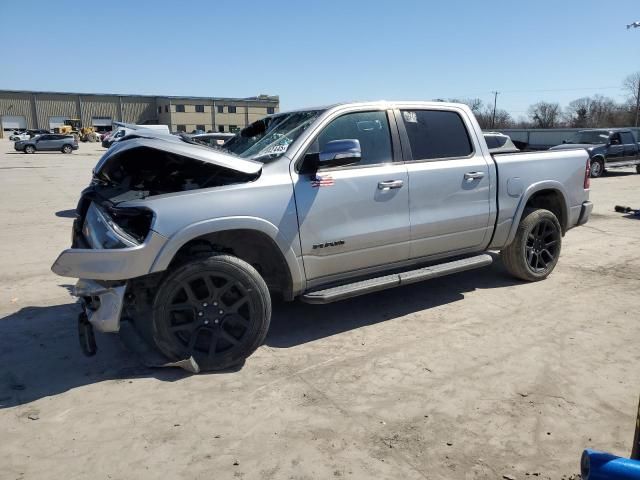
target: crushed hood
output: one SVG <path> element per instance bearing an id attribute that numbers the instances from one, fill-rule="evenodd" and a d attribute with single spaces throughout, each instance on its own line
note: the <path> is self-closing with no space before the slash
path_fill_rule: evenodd
<path id="1" fill-rule="evenodd" d="M 113 156 L 119 155 L 125 151 L 142 147 L 158 150 L 216 165 L 227 169 L 246 174 L 258 174 L 262 168 L 262 163 L 228 154 L 205 146 L 191 144 L 172 134 L 164 134 L 147 130 L 140 130 L 134 134 L 123 138 L 109 149 L 98 162 L 94 169 L 94 173 L 99 171 Z"/>

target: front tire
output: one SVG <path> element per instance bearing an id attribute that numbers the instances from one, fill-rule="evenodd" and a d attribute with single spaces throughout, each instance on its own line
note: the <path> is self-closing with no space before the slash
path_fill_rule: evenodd
<path id="1" fill-rule="evenodd" d="M 537 281 L 545 279 L 555 268 L 561 251 L 562 233 L 559 221 L 552 212 L 544 209 L 526 209 L 517 230 L 516 236 L 511 244 L 501 251 L 501 255 L 504 265 L 511 275 L 526 281 Z"/>
<path id="2" fill-rule="evenodd" d="M 31 145 L 28 145 L 24 147 L 24 153 L 29 154 L 33 154 L 35 151 L 35 147 Z"/>
<path id="3" fill-rule="evenodd" d="M 222 370 L 241 363 L 261 345 L 269 328 L 271 313 L 271 301 L 268 289 L 260 274 L 247 262 L 229 255 L 213 255 L 204 259 L 195 260 L 182 265 L 169 272 L 162 282 L 154 298 L 152 309 L 152 333 L 153 341 L 160 352 L 174 362 L 192 356 L 202 370 Z"/>
<path id="4" fill-rule="evenodd" d="M 595 159 L 591 161 L 590 167 L 591 177 L 593 178 L 597 178 L 601 177 L 604 173 L 605 172 L 604 161 L 601 159 Z"/>

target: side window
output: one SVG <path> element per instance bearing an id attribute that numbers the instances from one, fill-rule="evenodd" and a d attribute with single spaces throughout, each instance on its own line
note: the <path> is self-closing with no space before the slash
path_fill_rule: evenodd
<path id="1" fill-rule="evenodd" d="M 456 112 L 436 110 L 401 110 L 402 117 L 408 136 L 413 160 L 443 159 L 468 156 L 474 151 L 466 128 L 461 118 Z"/>
<path id="2" fill-rule="evenodd" d="M 632 133 L 628 132 L 621 132 L 620 134 L 622 139 L 622 143 L 625 144 L 631 144 L 635 143 L 634 137 L 633 137 Z"/>
<path id="3" fill-rule="evenodd" d="M 51 135 L 42 135 L 39 140 L 49 140 L 51 137 Z"/>
<path id="4" fill-rule="evenodd" d="M 621 144 L 620 134 L 618 133 L 614 133 L 611 137 L 611 141 L 610 139 L 611 144 L 613 144 L 617 145 Z"/>
<path id="5" fill-rule="evenodd" d="M 359 165 L 367 165 L 388 163 L 393 161 L 390 131 L 386 111 L 375 111 L 373 112 L 358 112 L 346 114 L 332 121 L 329 125 L 325 127 L 311 147 L 308 153 L 317 153 L 323 150 L 327 143 L 334 140 L 355 139 L 360 140 L 361 158 Z"/>
<path id="6" fill-rule="evenodd" d="M 498 141 L 496 137 L 492 135 L 487 135 L 485 136 L 484 137 L 486 142 L 489 149 L 494 149 L 499 147 Z"/>

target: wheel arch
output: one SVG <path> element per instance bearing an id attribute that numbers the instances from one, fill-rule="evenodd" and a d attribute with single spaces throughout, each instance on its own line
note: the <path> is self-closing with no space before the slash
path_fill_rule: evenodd
<path id="1" fill-rule="evenodd" d="M 200 222 L 189 226 L 172 235 L 157 256 L 151 267 L 150 273 L 163 271 L 190 254 L 211 251 L 221 251 L 235 255 L 253 265 L 264 277 L 270 290 L 281 292 L 285 299 L 291 299 L 298 293 L 304 290 L 306 282 L 300 263 L 290 244 L 285 241 L 277 227 L 266 220 L 250 217 L 228 217 Z"/>
<path id="2" fill-rule="evenodd" d="M 561 227 L 563 236 L 568 229 L 569 213 L 569 208 L 567 200 L 568 196 L 564 187 L 560 182 L 554 181 L 546 181 L 531 185 L 524 193 L 514 216 L 509 235 L 506 244 L 509 245 L 515 237 L 519 223 L 526 208 L 532 207 L 543 208 L 553 212 L 557 217 Z"/>

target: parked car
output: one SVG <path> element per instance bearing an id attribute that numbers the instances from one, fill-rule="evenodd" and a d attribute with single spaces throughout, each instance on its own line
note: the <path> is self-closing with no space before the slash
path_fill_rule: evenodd
<path id="1" fill-rule="evenodd" d="M 515 153 L 521 151 L 516 146 L 509 136 L 499 132 L 484 132 L 484 138 L 487 144 L 490 153 L 494 154 L 503 153 Z"/>
<path id="2" fill-rule="evenodd" d="M 105 148 L 109 148 L 116 142 L 128 135 L 134 134 L 135 132 L 150 131 L 160 134 L 165 134 L 169 135 L 170 133 L 169 129 L 167 125 L 143 125 L 127 124 L 118 122 L 114 122 L 114 125 L 118 127 L 115 131 L 111 132 L 111 135 L 102 139 L 102 146 Z"/>
<path id="3" fill-rule="evenodd" d="M 36 136 L 37 135 L 49 134 L 52 133 L 48 130 L 44 129 L 30 129 L 26 131 L 30 136 L 32 138 Z"/>
<path id="4" fill-rule="evenodd" d="M 327 303 L 489 265 L 495 257 L 486 252 L 499 250 L 507 270 L 520 280 L 537 281 L 545 278 L 556 268 L 565 231 L 588 221 L 593 206 L 589 199 L 588 155 L 582 150 L 491 155 L 475 117 L 466 105 L 433 102 L 347 104 L 275 114 L 251 124 L 217 150 L 194 144 L 187 137 L 125 138 L 108 150 L 94 167 L 94 180 L 81 194 L 72 233 L 72 247 L 62 252 L 51 268 L 58 275 L 80 278 L 74 290 L 85 308 L 78 321 L 85 353 L 96 353 L 91 329 L 139 335 L 171 361 L 187 360 L 194 370 L 219 370 L 243 361 L 262 343 L 269 328 L 272 295 L 313 303 Z"/>
<path id="5" fill-rule="evenodd" d="M 14 141 L 27 140 L 31 138 L 31 136 L 26 132 L 18 133 L 14 133 L 9 136 L 9 140 Z"/>
<path id="6" fill-rule="evenodd" d="M 233 133 L 223 133 L 207 133 L 190 136 L 192 140 L 214 147 L 219 147 L 223 145 L 226 141 L 235 136 Z"/>
<path id="7" fill-rule="evenodd" d="M 579 131 L 569 139 L 565 140 L 563 144 L 552 147 L 551 150 L 560 150 L 582 148 L 588 152 L 591 165 L 591 177 L 600 177 L 610 168 L 635 166 L 636 172 L 640 174 L 640 148 L 632 132 L 627 129 L 589 129 Z"/>
<path id="8" fill-rule="evenodd" d="M 45 135 L 38 135 L 30 139 L 15 142 L 14 147 L 16 151 L 22 151 L 25 153 L 34 153 L 37 151 L 60 151 L 69 154 L 78 149 L 78 144 L 76 139 L 73 135 L 53 134 L 47 134 Z"/>

